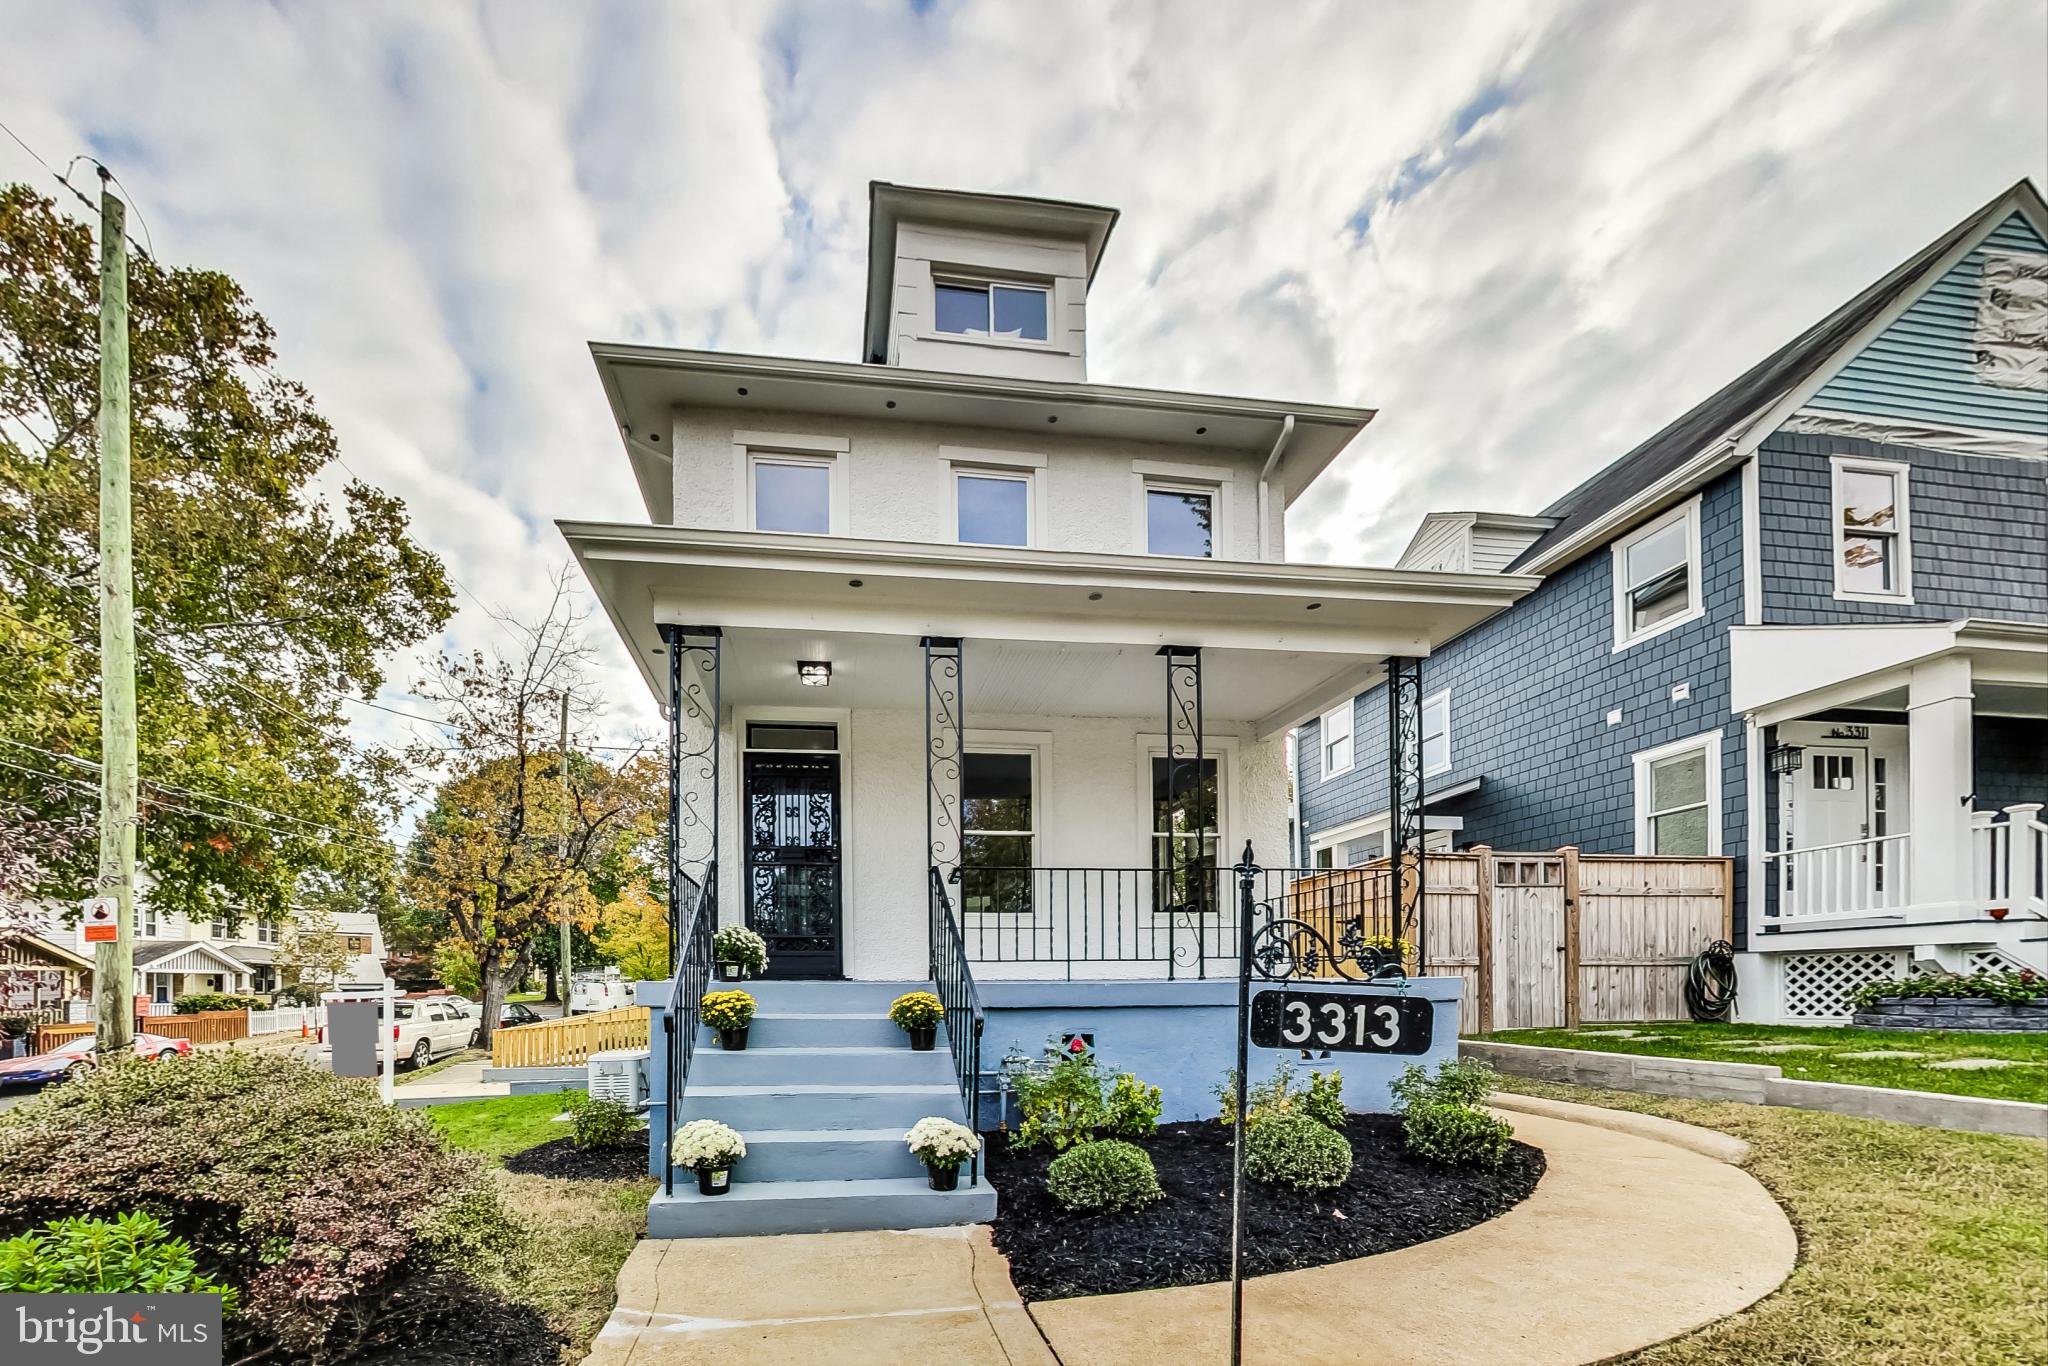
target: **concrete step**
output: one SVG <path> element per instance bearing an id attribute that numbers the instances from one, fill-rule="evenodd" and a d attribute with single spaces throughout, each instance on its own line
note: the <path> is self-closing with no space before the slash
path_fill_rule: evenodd
<path id="1" fill-rule="evenodd" d="M 750 1025 L 749 1050 L 764 1047 L 877 1047 L 908 1048 L 908 1035 L 880 1012 L 831 1012 L 797 1013 L 760 1011 Z M 701 1029 L 698 1044 L 699 1051 L 717 1047 L 715 1030 Z M 944 1032 L 941 1028 L 939 1050 L 945 1051 Z"/>
<path id="2" fill-rule="evenodd" d="M 739 1171 L 728 1194 L 709 1198 L 698 1194 L 694 1173 L 677 1171 L 673 1196 L 657 1191 L 649 1206 L 648 1236 L 654 1238 L 710 1237 L 936 1227 L 987 1222 L 995 1216 L 996 1192 L 986 1180 L 971 1188 L 963 1171 L 960 1188 L 950 1192 L 932 1191 L 924 1177 L 852 1180 L 750 1181 Z"/>
<path id="3" fill-rule="evenodd" d="M 739 1051 L 701 1046 L 692 1059 L 687 1091 L 693 1092 L 701 1086 L 740 1086 L 829 1085 L 852 1086 L 953 1083 L 954 1077 L 950 1052 L 917 1052 L 904 1045 L 893 1047 L 755 1047 Z"/>
<path id="4" fill-rule="evenodd" d="M 718 1119 L 745 1135 L 757 1130 L 824 1129 L 907 1129 L 927 1115 L 964 1119 L 958 1087 L 950 1080 L 942 1084 L 858 1085 L 699 1085 L 693 1075 L 675 1123 L 702 1118 Z"/>
<path id="5" fill-rule="evenodd" d="M 866 1013 L 885 1018 L 889 1005 L 902 993 L 933 989 L 929 982 L 759 980 L 736 984 L 712 983 L 711 990 L 742 989 L 752 996 L 763 1013 Z"/>
<path id="6" fill-rule="evenodd" d="M 747 1182 L 783 1181 L 905 1179 L 922 1176 L 924 1168 L 904 1145 L 902 1128 L 862 1130 L 805 1129 L 801 1130 L 755 1130 L 744 1135 L 749 1150 L 737 1173 Z"/>

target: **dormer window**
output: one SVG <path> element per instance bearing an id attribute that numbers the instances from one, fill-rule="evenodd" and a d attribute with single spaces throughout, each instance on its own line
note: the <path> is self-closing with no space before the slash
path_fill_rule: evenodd
<path id="1" fill-rule="evenodd" d="M 1049 336 L 1050 291 L 1043 287 L 1006 283 L 934 280 L 934 327 L 939 333 L 1001 341 L 1047 341 Z"/>

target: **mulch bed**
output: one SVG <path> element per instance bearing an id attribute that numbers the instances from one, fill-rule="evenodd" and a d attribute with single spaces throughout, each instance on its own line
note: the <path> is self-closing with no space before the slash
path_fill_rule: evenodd
<path id="1" fill-rule="evenodd" d="M 565 1341 L 533 1307 L 511 1301 L 460 1276 L 428 1276 L 394 1295 L 368 1337 L 356 1344 L 345 1343 L 342 1327 L 328 1345 L 330 1351 L 345 1351 L 350 1366 L 558 1366 Z M 265 1366 L 311 1366 L 308 1358 L 283 1355 L 268 1358 Z M 229 1359 L 233 1361 L 237 1344 L 229 1343 Z"/>
<path id="2" fill-rule="evenodd" d="M 1231 1130 L 1213 1120 L 1166 1125 L 1142 1145 L 1152 1157 L 1165 1198 L 1139 1211 L 1123 1214 L 1074 1214 L 1061 1209 L 1047 1193 L 1044 1174 L 1054 1155 L 1049 1150 L 1013 1151 L 1004 1134 L 987 1135 L 983 1172 L 1000 1193 L 993 1241 L 1009 1260 L 1013 1279 L 1025 1300 L 1041 1300 L 1194 1284 L 1228 1279 L 1230 1249 Z M 1246 1179 L 1244 1190 L 1245 1268 L 1247 1276 L 1304 1268 L 1381 1253 L 1462 1231 L 1505 1212 L 1532 1193 L 1546 1166 L 1541 1151 L 1516 1141 L 1498 1173 L 1445 1167 L 1410 1157 L 1403 1148 L 1399 1120 L 1385 1115 L 1352 1115 L 1346 1131 L 1355 1153 L 1352 1171 L 1344 1186 L 1311 1195 Z"/>
<path id="3" fill-rule="evenodd" d="M 562 1137 L 508 1156 L 504 1161 L 505 1168 L 517 1173 L 571 1180 L 614 1180 L 645 1176 L 649 1170 L 648 1134 L 641 1130 L 617 1148 L 581 1150 L 576 1147 L 573 1137 Z"/>

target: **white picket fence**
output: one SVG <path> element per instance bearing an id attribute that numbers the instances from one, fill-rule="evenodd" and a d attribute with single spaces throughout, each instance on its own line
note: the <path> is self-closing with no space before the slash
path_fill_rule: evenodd
<path id="1" fill-rule="evenodd" d="M 249 1015 L 249 1032 L 252 1037 L 276 1033 L 295 1033 L 303 1029 L 316 1034 L 325 1023 L 325 1008 L 320 1006 L 310 1007 L 282 1007 L 270 1010 L 251 1011 Z"/>

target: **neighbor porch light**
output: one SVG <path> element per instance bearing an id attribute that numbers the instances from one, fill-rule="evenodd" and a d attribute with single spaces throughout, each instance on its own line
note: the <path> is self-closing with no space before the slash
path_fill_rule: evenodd
<path id="1" fill-rule="evenodd" d="M 832 665 L 827 661 L 798 661 L 798 672 L 801 685 L 809 687 L 824 687 L 830 684 Z"/>
<path id="2" fill-rule="evenodd" d="M 1773 747 L 1768 754 L 1768 764 L 1772 773 L 1779 776 L 1786 776 L 1797 773 L 1801 769 L 1803 758 L 1803 746 L 1781 744 Z"/>

